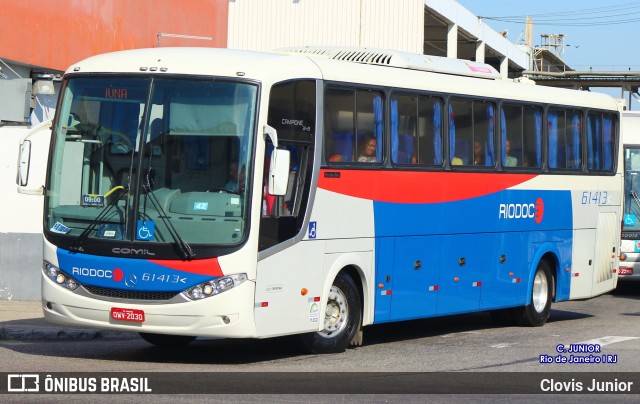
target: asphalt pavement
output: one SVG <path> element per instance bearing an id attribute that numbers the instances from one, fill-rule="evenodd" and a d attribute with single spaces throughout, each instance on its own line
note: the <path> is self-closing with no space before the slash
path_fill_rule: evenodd
<path id="1" fill-rule="evenodd" d="M 42 308 L 42 303 L 39 301 L 0 301 L 0 340 L 57 340 L 61 339 L 78 340 L 89 340 L 103 338 L 137 338 L 137 333 L 117 331 L 111 331 L 87 328 L 78 328 L 49 323 L 44 318 Z"/>

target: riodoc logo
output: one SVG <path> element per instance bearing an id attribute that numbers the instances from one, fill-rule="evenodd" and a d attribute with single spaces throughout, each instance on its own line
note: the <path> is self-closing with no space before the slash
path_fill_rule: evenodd
<path id="1" fill-rule="evenodd" d="M 542 198 L 537 198 L 535 203 L 517 203 L 499 204 L 499 219 L 534 219 L 537 224 L 541 223 L 544 215 L 544 203 Z"/>
<path id="2" fill-rule="evenodd" d="M 118 268 L 112 270 L 106 269 L 101 269 L 81 267 L 77 267 L 73 266 L 72 269 L 72 275 L 76 276 L 81 276 L 95 278 L 99 278 L 112 279 L 117 282 L 120 282 L 123 278 L 124 274 L 122 270 Z"/>

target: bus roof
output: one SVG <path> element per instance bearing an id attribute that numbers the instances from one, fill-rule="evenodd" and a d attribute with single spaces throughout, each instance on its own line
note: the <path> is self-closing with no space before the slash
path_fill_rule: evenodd
<path id="1" fill-rule="evenodd" d="M 473 96 L 531 102 L 558 104 L 612 110 L 620 110 L 617 102 L 608 95 L 528 84 L 500 78 L 497 72 L 490 66 L 475 62 L 380 49 L 332 47 L 310 47 L 286 48 L 272 52 L 263 52 L 215 48 L 154 48 L 120 51 L 90 57 L 71 66 L 66 73 L 128 73 L 187 74 L 211 76 L 242 77 L 271 83 L 288 79 L 307 78 L 377 86 L 402 88 L 465 96 Z"/>
<path id="2" fill-rule="evenodd" d="M 65 74 L 86 73 L 143 73 L 166 74 L 179 74 L 211 76 L 242 77 L 263 80 L 274 75 L 274 80 L 280 77 L 295 78 L 300 76 L 310 78 L 320 78 L 320 73 L 314 63 L 307 58 L 287 56 L 283 54 L 237 50 L 223 48 L 167 47 L 165 48 L 149 48 L 119 51 L 93 56 L 74 64 L 68 68 Z"/>

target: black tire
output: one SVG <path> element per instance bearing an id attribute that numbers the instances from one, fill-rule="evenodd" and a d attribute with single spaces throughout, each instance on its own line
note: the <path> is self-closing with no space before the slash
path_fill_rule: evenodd
<path id="1" fill-rule="evenodd" d="M 324 319 L 324 328 L 322 331 L 303 334 L 301 337 L 304 344 L 308 351 L 317 354 L 336 353 L 343 352 L 352 340 L 360 328 L 362 320 L 362 310 L 359 292 L 357 287 L 352 278 L 344 273 L 340 273 L 335 279 L 328 297 L 327 307 Z"/>
<path id="2" fill-rule="evenodd" d="M 542 260 L 538 265 L 532 285 L 531 298 L 528 305 L 514 310 L 514 317 L 519 325 L 533 327 L 541 326 L 546 323 L 549 318 L 553 296 L 553 288 L 554 281 L 552 276 L 550 267 L 547 261 Z"/>
<path id="3" fill-rule="evenodd" d="M 141 332 L 138 334 L 146 341 L 154 345 L 167 348 L 174 347 L 178 347 L 185 346 L 194 341 L 197 338 L 193 336 L 169 335 L 163 334 L 143 333 Z"/>

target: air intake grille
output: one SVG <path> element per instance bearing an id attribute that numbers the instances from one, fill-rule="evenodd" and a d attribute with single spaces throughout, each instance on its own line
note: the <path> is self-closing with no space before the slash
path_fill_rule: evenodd
<path id="1" fill-rule="evenodd" d="M 181 292 L 152 292 L 134 291 L 111 289 L 89 286 L 85 286 L 85 289 L 92 294 L 106 297 L 123 299 L 142 300 L 153 300 L 157 301 L 164 300 L 170 300 Z"/>
<path id="2" fill-rule="evenodd" d="M 321 56 L 335 60 L 356 63 L 393 67 L 414 70 L 488 79 L 500 79 L 502 75 L 490 65 L 466 60 L 411 53 L 387 49 L 343 47 L 324 47 L 305 46 L 301 47 L 288 47 L 277 49 L 282 52 Z"/>
<path id="3" fill-rule="evenodd" d="M 290 48 L 283 48 L 283 50 L 296 53 L 305 53 L 325 56 L 337 60 L 380 65 L 390 65 L 394 52 L 385 50 L 373 49 L 357 49 L 349 48 L 329 47 L 325 48 L 319 47 L 292 47 Z"/>

